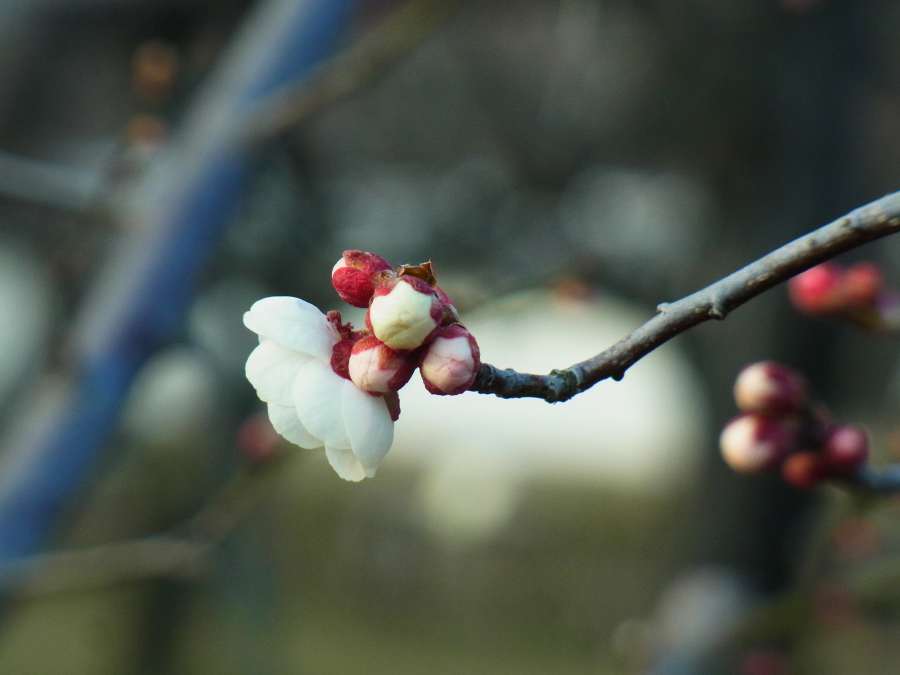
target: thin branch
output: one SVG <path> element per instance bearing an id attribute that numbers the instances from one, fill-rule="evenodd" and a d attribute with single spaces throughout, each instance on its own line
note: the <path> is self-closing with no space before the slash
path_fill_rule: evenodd
<path id="1" fill-rule="evenodd" d="M 0 589 L 14 592 L 17 597 L 34 596 L 107 587 L 152 578 L 178 578 L 188 580 L 200 578 L 209 568 L 209 555 L 273 492 L 272 485 L 300 453 L 284 452 L 265 463 L 244 468 L 217 490 L 199 511 L 183 523 L 164 533 L 77 549 L 56 551 L 20 558 L 0 565 Z"/>
<path id="2" fill-rule="evenodd" d="M 857 493 L 884 496 L 900 493 L 900 464 L 891 464 L 880 469 L 865 465 L 858 473 L 844 481 L 844 485 Z"/>
<path id="3" fill-rule="evenodd" d="M 821 262 L 866 243 L 900 231 L 900 192 L 895 192 L 854 210 L 841 218 L 787 244 L 728 276 L 678 301 L 660 304 L 657 315 L 617 343 L 593 357 L 562 370 L 555 370 L 546 375 L 523 373 L 510 369 L 500 369 L 490 364 L 483 364 L 471 390 L 506 398 L 534 397 L 551 402 L 564 401 L 606 379 L 621 379 L 628 368 L 655 349 L 682 332 L 711 319 L 722 320 L 733 310 L 770 288 Z"/>

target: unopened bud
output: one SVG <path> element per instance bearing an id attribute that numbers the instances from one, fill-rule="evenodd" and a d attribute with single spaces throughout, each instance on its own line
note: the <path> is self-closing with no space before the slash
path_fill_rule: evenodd
<path id="1" fill-rule="evenodd" d="M 279 454 L 281 447 L 281 439 L 272 426 L 265 414 L 255 414 L 241 423 L 236 432 L 236 444 L 239 450 L 248 461 L 255 464 L 267 462 Z"/>
<path id="2" fill-rule="evenodd" d="M 782 466 L 782 477 L 788 483 L 800 489 L 808 489 L 813 487 L 823 479 L 827 474 L 825 463 L 822 456 L 818 453 L 809 451 L 804 451 L 790 455 L 784 462 Z"/>
<path id="3" fill-rule="evenodd" d="M 764 361 L 749 365 L 739 373 L 734 386 L 734 397 L 738 407 L 744 412 L 781 413 L 796 411 L 803 408 L 808 403 L 806 382 L 802 376 L 791 368 L 772 361 Z"/>
<path id="4" fill-rule="evenodd" d="M 410 275 L 387 280 L 376 287 L 367 315 L 367 323 L 376 337 L 394 350 L 413 350 L 422 345 L 426 339 L 443 321 L 445 312 L 443 304 L 436 295 L 432 286 L 425 281 Z"/>
<path id="5" fill-rule="evenodd" d="M 784 420 L 754 413 L 749 413 L 735 418 L 726 425 L 720 437 L 720 447 L 726 463 L 734 470 L 744 473 L 753 473 L 763 471 L 777 465 L 792 448 L 795 442 L 795 433 L 793 425 Z"/>
<path id="6" fill-rule="evenodd" d="M 863 308 L 872 306 L 884 287 L 883 275 L 877 265 L 868 261 L 850 266 L 843 275 L 842 283 L 845 302 L 850 308 Z"/>
<path id="7" fill-rule="evenodd" d="M 829 430 L 822 449 L 824 460 L 829 470 L 840 474 L 851 473 L 862 465 L 868 457 L 869 449 L 868 439 L 864 430 L 857 426 L 849 425 L 839 425 Z"/>
<path id="8" fill-rule="evenodd" d="M 415 358 L 408 353 L 398 352 L 392 349 L 372 335 L 361 339 L 354 344 L 349 360 L 349 375 L 354 384 L 365 391 L 376 393 L 385 393 L 397 391 L 408 382 L 416 366 Z"/>
<path id="9" fill-rule="evenodd" d="M 454 395 L 467 391 L 474 381 L 480 366 L 480 352 L 476 340 L 466 328 L 459 324 L 455 324 L 438 329 L 433 336 L 420 366 L 423 381 L 427 390 L 433 394 L 444 395 Z"/>
<path id="10" fill-rule="evenodd" d="M 349 250 L 344 252 L 341 258 L 332 269 L 332 283 L 339 296 L 346 302 L 354 306 L 364 308 L 368 306 L 374 292 L 374 284 L 373 277 L 377 274 L 391 270 L 391 264 L 383 258 L 373 253 L 357 250 Z"/>
<path id="11" fill-rule="evenodd" d="M 812 314 L 820 314 L 832 312 L 841 309 L 844 302 L 842 280 L 844 272 L 841 267 L 833 263 L 826 262 L 816 266 L 792 278 L 789 282 L 789 295 L 794 305 L 802 311 Z"/>

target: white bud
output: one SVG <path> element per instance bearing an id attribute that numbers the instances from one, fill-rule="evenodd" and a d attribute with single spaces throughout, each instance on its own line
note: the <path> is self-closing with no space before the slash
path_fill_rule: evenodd
<path id="1" fill-rule="evenodd" d="M 415 368 L 416 362 L 411 355 L 392 350 L 372 335 L 359 340 L 354 345 L 349 360 L 349 375 L 354 384 L 359 388 L 372 393 L 387 393 L 396 391 L 406 384 Z"/>
<path id="2" fill-rule="evenodd" d="M 737 472 L 752 473 L 763 471 L 777 465 L 792 448 L 795 440 L 792 425 L 786 421 L 757 414 L 745 414 L 729 422 L 724 428 L 720 437 L 720 445 L 723 457 L 728 465 Z"/>
<path id="3" fill-rule="evenodd" d="M 423 381 L 429 392 L 440 395 L 444 394 L 455 395 L 468 390 L 476 377 L 480 364 L 480 356 L 477 344 L 473 336 L 462 325 L 456 324 L 442 328 L 434 335 L 420 366 Z"/>
<path id="4" fill-rule="evenodd" d="M 441 304 L 428 284 L 418 279 L 399 278 L 393 286 L 376 289 L 367 317 L 374 335 L 389 347 L 396 350 L 410 350 L 418 348 L 439 324 L 442 315 Z"/>

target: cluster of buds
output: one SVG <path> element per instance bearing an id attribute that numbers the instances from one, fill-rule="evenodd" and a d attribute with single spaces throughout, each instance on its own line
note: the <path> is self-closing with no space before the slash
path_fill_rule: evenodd
<path id="1" fill-rule="evenodd" d="M 847 477 L 855 473 L 868 458 L 868 440 L 865 432 L 857 426 L 833 424 L 824 408 L 812 404 L 805 379 L 797 372 L 781 364 L 768 361 L 753 364 L 743 369 L 735 382 L 734 397 L 741 414 L 726 425 L 720 437 L 720 445 L 725 462 L 734 470 L 745 473 L 755 473 L 779 470 L 785 481 L 797 487 L 810 488 L 825 479 Z"/>
<path id="2" fill-rule="evenodd" d="M 345 252 L 332 271 L 332 283 L 339 296 L 351 305 L 367 308 L 364 331 L 348 333 L 343 350 L 336 345 L 333 367 L 337 373 L 350 379 L 360 389 L 378 395 L 392 394 L 406 384 L 418 366 L 428 392 L 441 395 L 454 395 L 466 391 L 473 383 L 480 366 L 479 348 L 473 336 L 459 321 L 458 312 L 447 294 L 438 286 L 430 262 L 415 266 L 405 265 L 394 268 L 384 259 L 372 253 L 354 250 Z"/>
<path id="3" fill-rule="evenodd" d="M 811 315 L 821 316 L 825 315 L 843 317 L 871 328 L 883 327 L 891 320 L 889 315 L 896 314 L 897 300 L 896 294 L 886 289 L 883 275 L 878 266 L 870 262 L 862 262 L 845 267 L 833 262 L 824 262 L 792 278 L 788 285 L 789 295 L 792 303 L 799 311 Z"/>

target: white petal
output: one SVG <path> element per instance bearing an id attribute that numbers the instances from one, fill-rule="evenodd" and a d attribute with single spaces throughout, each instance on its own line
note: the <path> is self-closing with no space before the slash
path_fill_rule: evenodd
<path id="1" fill-rule="evenodd" d="M 346 381 L 335 373 L 330 366 L 315 360 L 310 360 L 300 368 L 295 378 L 293 388 L 293 402 L 300 420 L 309 432 L 323 441 L 326 446 L 349 449 L 350 445 L 345 429 L 342 411 L 342 393 L 343 385 Z"/>
<path id="2" fill-rule="evenodd" d="M 312 357 L 285 348 L 265 338 L 251 353 L 245 365 L 245 375 L 256 390 L 260 400 L 277 403 L 284 405 L 293 405 L 293 396 L 292 389 L 294 380 L 301 366 L 309 362 Z"/>
<path id="3" fill-rule="evenodd" d="M 287 406 L 269 402 L 268 407 L 269 419 L 275 431 L 289 442 L 306 449 L 314 449 L 323 447 L 323 443 L 306 429 L 300 420 L 293 405 Z"/>
<path id="4" fill-rule="evenodd" d="M 322 313 L 314 306 L 298 298 L 280 296 L 264 298 L 254 303 L 249 311 L 244 314 L 243 320 L 246 327 L 263 337 L 273 340 L 284 347 L 310 355 L 329 362 L 333 345 L 340 339 L 337 332 Z"/>
<path id="5" fill-rule="evenodd" d="M 358 482 L 366 478 L 368 474 L 352 451 L 348 449 L 337 449 L 326 445 L 326 456 L 330 464 L 340 478 L 349 481 Z"/>
<path id="6" fill-rule="evenodd" d="M 343 419 L 352 450 L 366 469 L 373 475 L 390 448 L 393 440 L 394 426 L 383 397 L 374 397 L 358 388 L 352 382 L 344 380 L 343 389 Z"/>

